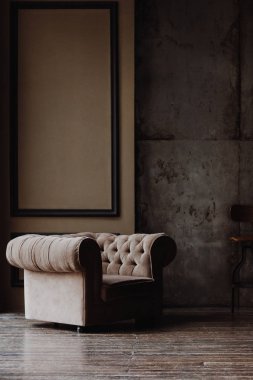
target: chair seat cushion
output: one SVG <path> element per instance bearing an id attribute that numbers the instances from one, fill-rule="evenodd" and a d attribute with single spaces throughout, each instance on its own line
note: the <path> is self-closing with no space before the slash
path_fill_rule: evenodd
<path id="1" fill-rule="evenodd" d="M 145 296 L 154 290 L 155 286 L 155 282 L 152 278 L 132 276 L 115 275 L 111 275 L 103 274 L 101 295 L 102 299 L 106 302 L 112 300 L 116 298 L 131 297 Z"/>

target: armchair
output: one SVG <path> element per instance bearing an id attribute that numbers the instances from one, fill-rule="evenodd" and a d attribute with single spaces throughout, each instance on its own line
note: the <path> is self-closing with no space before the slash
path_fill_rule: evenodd
<path id="1" fill-rule="evenodd" d="M 7 259 L 11 265 L 24 269 L 25 315 L 27 319 L 31 319 L 82 326 L 105 324 L 121 320 L 132 319 L 139 320 L 159 317 L 162 310 L 162 273 L 163 267 L 169 264 L 174 258 L 176 254 L 176 244 L 171 238 L 164 234 L 147 234 L 117 235 L 109 233 L 97 233 L 85 232 L 76 234 L 46 236 L 34 234 L 24 235 L 11 240 L 7 246 Z"/>

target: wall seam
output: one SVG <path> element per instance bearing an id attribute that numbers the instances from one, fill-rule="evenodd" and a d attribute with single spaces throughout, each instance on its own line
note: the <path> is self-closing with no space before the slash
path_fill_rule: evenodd
<path id="1" fill-rule="evenodd" d="M 237 85 L 238 91 L 238 112 L 237 119 L 238 141 L 238 199 L 240 204 L 241 202 L 241 194 L 240 190 L 241 178 L 241 142 L 242 138 L 241 123 L 241 110 L 242 102 L 241 91 L 242 85 L 241 58 L 241 25 L 242 27 L 241 20 L 241 2 L 242 1 L 238 0 L 238 76 L 237 81 L 238 81 Z M 239 223 L 239 234 L 241 234 L 241 223 Z"/>

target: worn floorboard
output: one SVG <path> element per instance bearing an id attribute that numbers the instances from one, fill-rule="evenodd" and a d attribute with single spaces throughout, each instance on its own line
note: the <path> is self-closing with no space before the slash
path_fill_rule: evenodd
<path id="1" fill-rule="evenodd" d="M 195 310 L 191 309 L 185 310 L 174 309 L 165 311 L 163 319 L 159 325 L 152 329 L 137 329 L 133 323 L 128 322 L 108 327 L 90 328 L 83 333 L 77 333 L 74 327 L 61 325 L 57 329 L 54 324 L 49 324 L 25 320 L 22 314 L 0 314 L 0 380 L 11 379 L 33 380 L 100 379 L 240 379 L 253 379 L 253 310 L 241 311 L 232 315 L 229 310 L 213 309 Z"/>

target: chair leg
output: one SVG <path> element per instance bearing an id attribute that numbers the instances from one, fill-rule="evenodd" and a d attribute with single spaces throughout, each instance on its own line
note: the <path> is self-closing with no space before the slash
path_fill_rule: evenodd
<path id="1" fill-rule="evenodd" d="M 231 308 L 231 312 L 234 313 L 235 305 L 236 307 L 239 312 L 240 304 L 240 291 L 239 287 L 234 287 L 233 285 L 232 290 L 232 297 Z"/>
<path id="2" fill-rule="evenodd" d="M 82 326 L 77 326 L 77 333 L 83 333 L 84 331 L 84 327 Z"/>
<path id="3" fill-rule="evenodd" d="M 241 254 L 241 257 L 238 263 L 234 269 L 232 273 L 232 304 L 231 309 L 232 313 L 234 312 L 235 302 L 235 297 L 236 295 L 236 300 L 237 310 L 239 310 L 240 306 L 240 289 L 239 285 L 240 279 L 240 273 L 241 269 L 245 263 L 247 250 L 250 247 L 246 246 L 242 246 L 240 250 Z M 238 285 L 239 286 L 235 286 L 236 282 Z"/>
<path id="4" fill-rule="evenodd" d="M 235 290 L 233 286 L 232 288 L 232 297 L 231 308 L 231 312 L 234 313 L 234 296 Z"/>
<path id="5" fill-rule="evenodd" d="M 240 291 L 239 286 L 236 290 L 237 294 L 237 309 L 239 312 L 240 304 Z"/>

